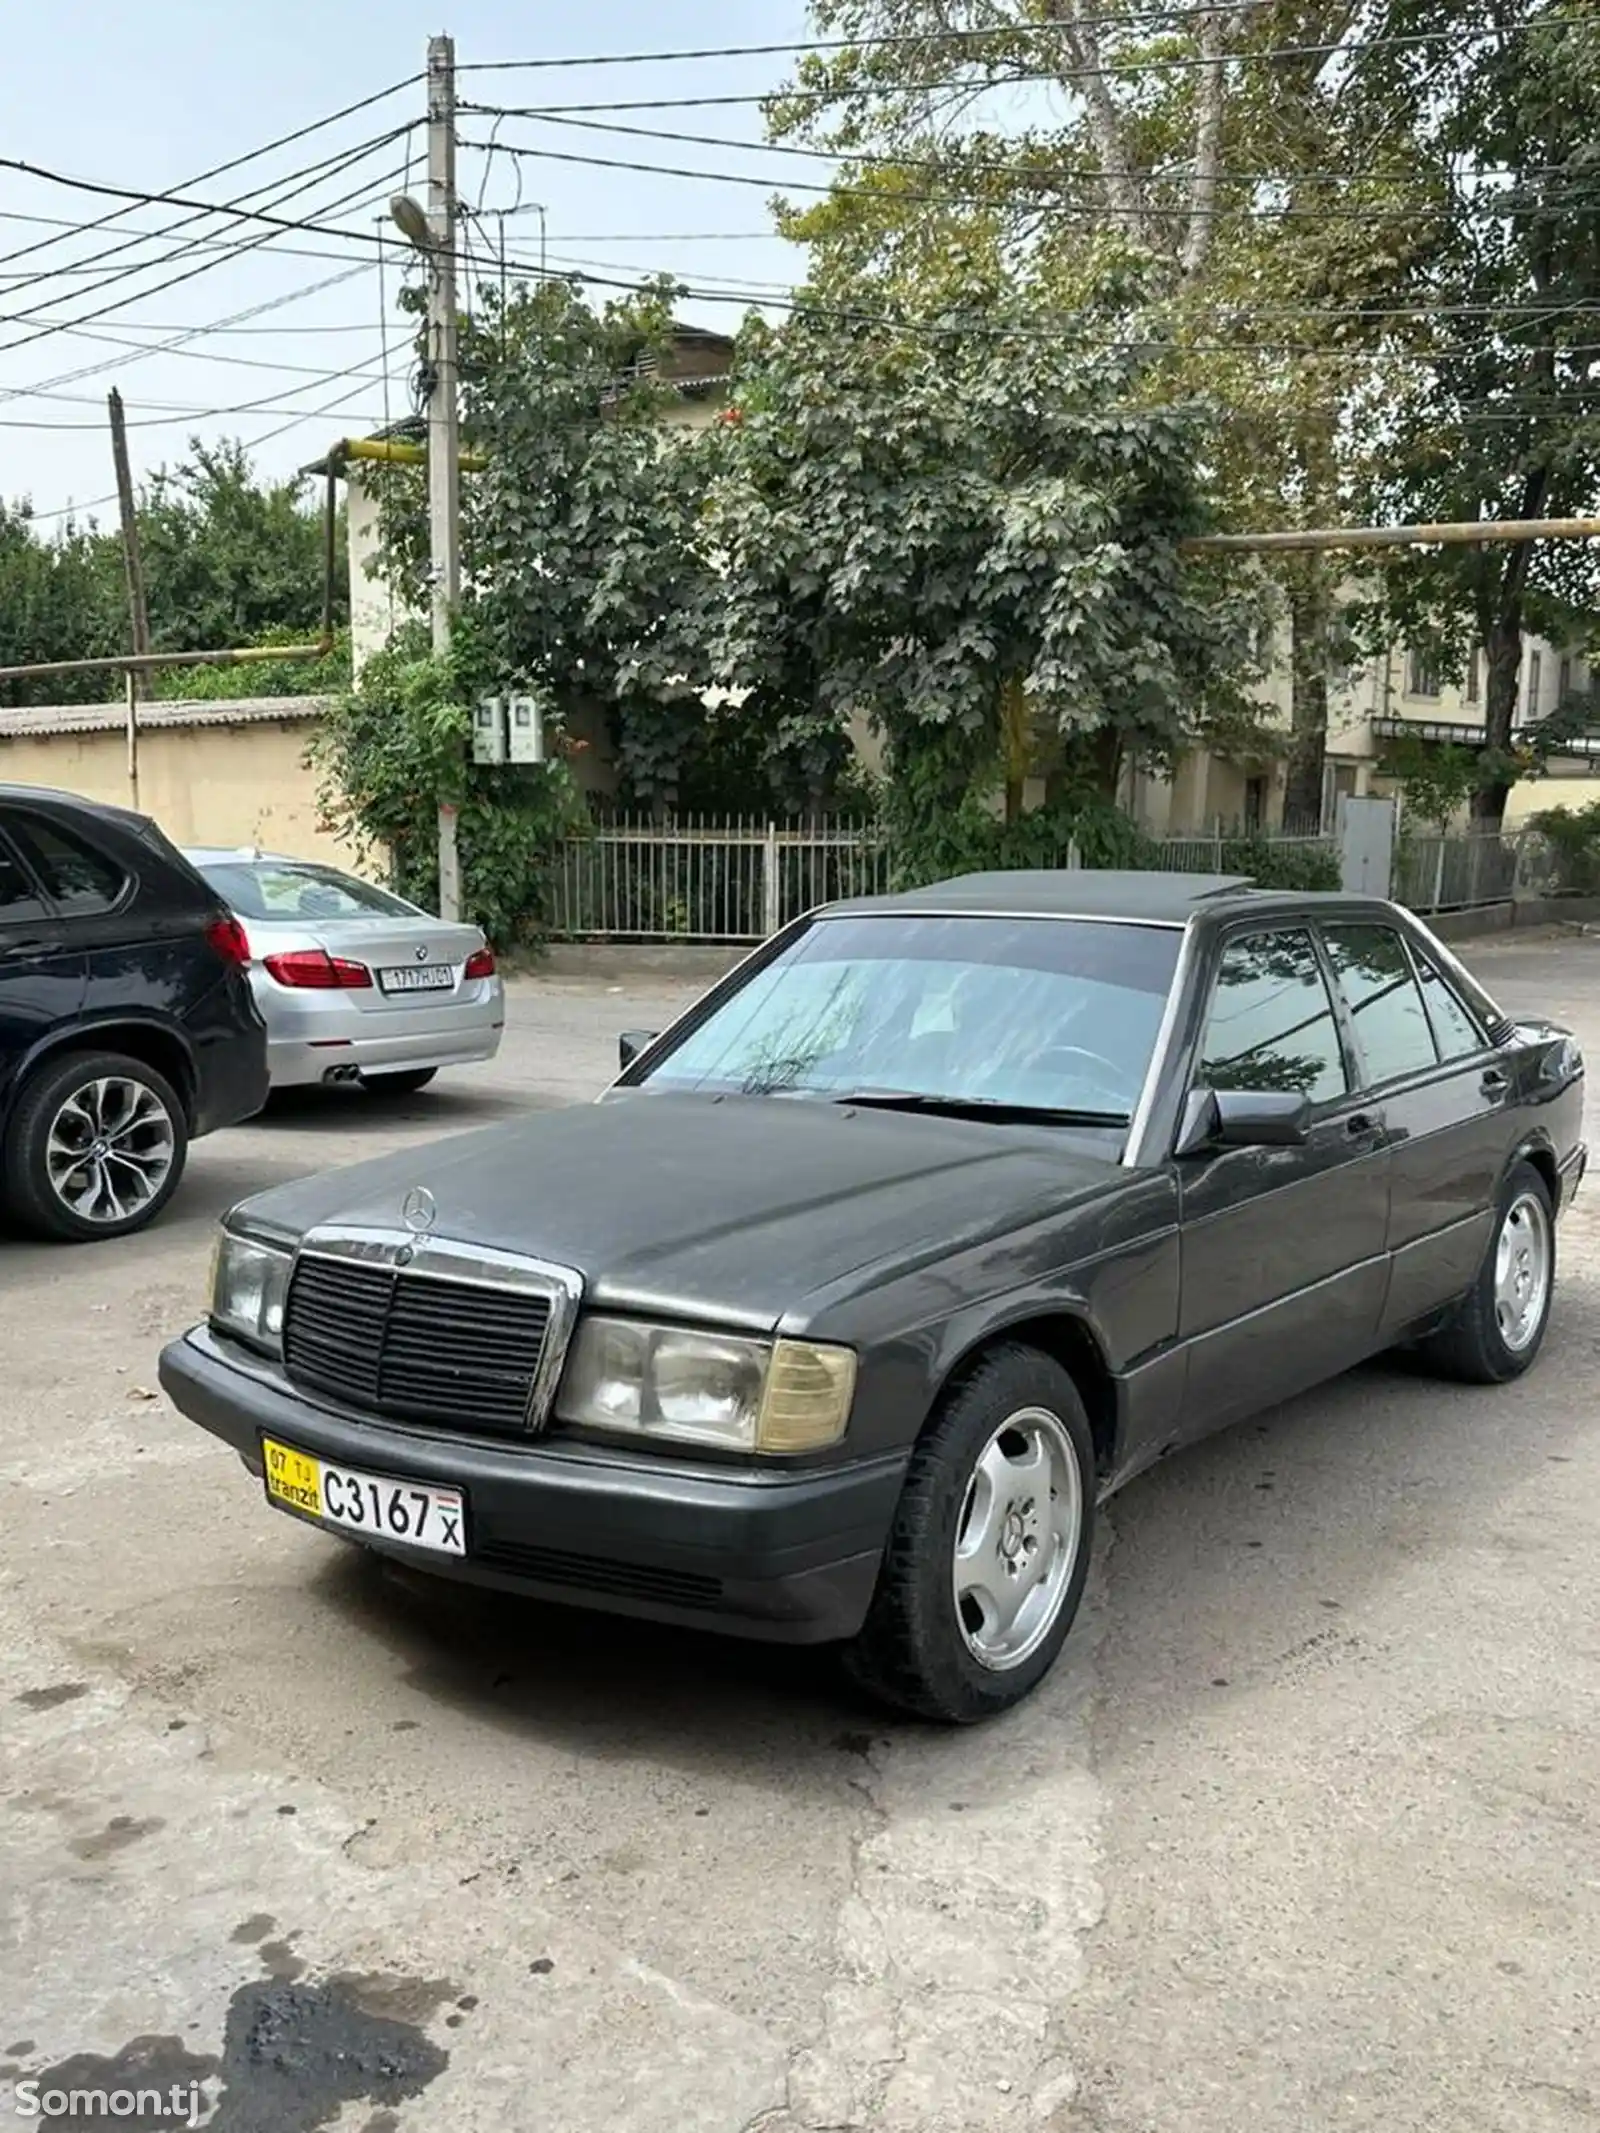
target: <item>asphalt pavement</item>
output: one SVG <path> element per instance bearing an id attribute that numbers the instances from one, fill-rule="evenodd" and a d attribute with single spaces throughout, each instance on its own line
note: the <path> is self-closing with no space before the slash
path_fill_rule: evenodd
<path id="1" fill-rule="evenodd" d="M 611 1075 L 618 1029 L 659 1024 L 692 987 L 549 978 L 516 982 L 502 1057 L 391 1106 L 350 1090 L 315 1094 L 197 1147 L 180 1201 L 147 1237 L 82 1251 L 0 1243 L 0 2128 L 49 2091 L 144 2095 L 129 2123 L 251 2133 L 826 2133 L 1591 2133 L 1600 2120 L 1600 1437 L 1600 1191 L 1593 1183 L 1563 1226 L 1556 1315 L 1531 1378 L 1499 1392 L 1442 1387 L 1385 1361 L 1212 1440 L 1132 1485 L 1107 1514 L 1088 1602 L 1061 1665 L 1022 1711 L 959 1735 L 895 1722 L 847 1690 L 826 1654 L 790 1654 L 399 1579 L 348 1547 L 271 1512 L 233 1455 L 173 1413 L 155 1386 L 157 1348 L 201 1312 L 214 1219 L 234 1198 L 284 1178 L 593 1094 Z M 1600 940 L 1558 932 L 1473 947 L 1468 958 L 1507 1008 L 1555 1013 L 1600 1060 Z M 104 2125 L 82 2102 L 55 2125 Z"/>

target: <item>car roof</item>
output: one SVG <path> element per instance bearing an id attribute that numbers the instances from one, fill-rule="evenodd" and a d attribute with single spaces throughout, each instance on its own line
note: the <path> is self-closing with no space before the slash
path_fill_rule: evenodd
<path id="1" fill-rule="evenodd" d="M 1284 900 L 1274 892 L 1255 889 L 1247 876 L 1130 870 L 1066 869 L 1018 869 L 968 874 L 892 895 L 852 899 L 828 907 L 830 914 L 923 912 L 1115 919 L 1182 926 L 1196 911 Z"/>
<path id="2" fill-rule="evenodd" d="M 293 857 L 252 846 L 228 847 L 202 847 L 184 846 L 184 855 L 194 866 L 256 864 L 299 866 L 317 866 L 320 862 L 300 860 Z"/>
<path id="3" fill-rule="evenodd" d="M 38 806 L 115 822 L 137 829 L 145 828 L 150 818 L 133 810 L 111 803 L 99 801 L 64 789 L 0 782 L 0 802 L 26 806 Z"/>

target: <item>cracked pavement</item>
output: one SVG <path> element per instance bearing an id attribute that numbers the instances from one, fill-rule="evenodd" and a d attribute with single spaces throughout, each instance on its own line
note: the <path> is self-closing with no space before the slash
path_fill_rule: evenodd
<path id="1" fill-rule="evenodd" d="M 479 2133 L 879 2133 L 1573 2133 L 1600 2123 L 1600 1728 L 1600 1420 L 1600 1197 L 1592 1183 L 1562 1230 L 1557 1309 L 1543 1359 L 1523 1386 L 1485 1394 L 1438 1386 L 1382 1362 L 1202 1446 L 1130 1487 L 1109 1509 L 1080 1626 L 1041 1693 L 1006 1721 L 955 1735 L 891 1721 L 848 1691 L 825 1654 L 783 1653 L 403 1579 L 267 1508 L 232 1456 L 153 1395 L 157 1345 L 198 1313 L 216 1213 L 243 1193 L 305 1171 L 592 1093 L 609 1077 L 617 1029 L 657 1025 L 689 988 L 660 979 L 519 981 L 503 1057 L 390 1109 L 335 1091 L 201 1144 L 169 1219 L 129 1245 L 60 1252 L 0 1238 L 0 2126 L 12 2122 L 14 2082 L 75 2065 L 134 2087 L 139 2067 L 184 2068 L 221 2133 Z M 1508 1007 L 1556 1013 L 1600 1056 L 1600 942 L 1553 932 L 1467 951 Z"/>

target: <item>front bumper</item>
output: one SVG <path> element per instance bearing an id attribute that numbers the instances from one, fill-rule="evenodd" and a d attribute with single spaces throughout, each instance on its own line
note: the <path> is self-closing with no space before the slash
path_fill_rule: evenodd
<path id="1" fill-rule="evenodd" d="M 780 1642 L 815 1643 L 852 1637 L 864 1619 L 904 1474 L 906 1453 L 829 1471 L 738 1472 L 552 1439 L 516 1443 L 471 1439 L 370 1419 L 316 1404 L 199 1327 L 161 1353 L 160 1382 L 181 1412 L 231 1445 L 259 1477 L 264 1433 L 353 1468 L 459 1486 L 467 1497 L 469 1555 L 458 1559 L 387 1543 L 361 1543 L 433 1573 L 610 1611 Z"/>

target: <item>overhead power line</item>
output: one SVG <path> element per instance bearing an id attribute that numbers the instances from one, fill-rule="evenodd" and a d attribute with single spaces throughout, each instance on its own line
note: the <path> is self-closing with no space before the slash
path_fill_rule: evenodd
<path id="1" fill-rule="evenodd" d="M 269 205 L 274 209 L 350 171 L 392 143 L 396 134 L 386 134 L 295 175 L 293 184 L 282 180 Z M 114 270 L 95 283 L 71 292 L 74 299 L 98 295 L 111 287 L 190 256 L 196 240 L 188 238 L 171 249 Z M 230 217 L 235 221 L 269 221 L 274 227 L 290 225 L 264 208 L 249 208 L 233 202 L 213 204 L 190 202 L 183 203 L 201 209 L 199 220 L 211 215 Z M 71 187 L 87 188 L 97 193 L 126 191 L 42 170 L 39 166 L 19 165 L 31 173 Z M 7 323 L 16 324 L 37 316 L 59 297 L 47 297 L 7 317 Z M 321 211 L 325 212 L 368 194 L 376 182 L 389 182 L 387 175 L 383 181 L 370 179 Z M 228 257 L 252 248 L 252 240 L 239 239 L 219 256 Z M 144 195 L 144 204 L 165 204 L 175 196 Z M 146 290 L 127 300 L 135 301 L 156 291 Z M 0 158 L 0 167 L 11 167 L 11 159 Z"/>
<path id="2" fill-rule="evenodd" d="M 255 187 L 222 206 L 220 212 L 234 213 L 264 190 L 270 195 L 266 205 L 277 208 L 351 171 L 411 129 L 404 126 L 277 179 L 268 187 Z M 68 300 L 91 297 L 190 256 L 201 240 L 196 235 L 185 237 L 174 247 L 135 258 L 86 285 L 74 287 Z M 153 241 L 158 242 L 191 224 L 211 219 L 207 213 L 194 213 L 158 231 L 131 236 L 81 262 L 87 267 Z M 15 324 L 40 316 L 62 297 L 58 291 L 8 315 L 7 323 Z M 235 237 L 220 248 L 222 258 L 252 248 Z"/>
<path id="3" fill-rule="evenodd" d="M 464 103 L 462 109 L 503 119 L 509 117 L 629 137 L 866 167 L 887 172 L 914 171 L 938 176 L 950 170 L 950 163 L 934 158 L 890 152 L 843 151 L 580 118 L 554 112 Z M 1034 164 L 1019 159 L 998 159 L 964 164 L 956 176 L 993 176 L 1015 181 L 1095 183 L 1100 173 L 1094 168 Z M 1329 172 L 1237 173 L 1219 168 L 1219 182 L 1258 185 L 1276 183 L 1377 184 L 1392 198 L 1396 189 L 1372 172 Z M 1328 212 L 1371 215 L 1373 208 L 1328 203 L 1277 212 L 1319 219 Z M 1156 185 L 1187 181 L 1189 172 L 1137 172 L 1139 182 Z M 1459 213 L 1462 203 L 1434 200 L 1423 202 L 1423 213 Z M 491 152 L 518 153 L 518 145 L 497 141 L 486 145 Z M 1082 211 L 1110 215 L 1117 211 L 1097 204 Z M 1568 174 L 1560 168 L 1550 173 L 1523 173 L 1524 177 Z M 1159 214 L 1164 210 L 1142 208 L 1131 212 Z M 1504 204 L 1492 197 L 1485 204 L 1491 207 Z M 1171 210 L 1188 216 L 1189 208 Z"/>
<path id="4" fill-rule="evenodd" d="M 280 404 L 292 393 L 305 389 L 300 384 L 251 401 L 218 406 L 194 406 L 154 415 L 129 417 L 128 428 L 169 427 L 267 412 L 275 415 L 286 412 Z M 103 430 L 104 417 L 91 421 L 41 421 L 0 416 L 0 428 L 16 430 L 78 432 Z M 382 382 L 379 374 L 371 365 L 363 364 L 324 374 L 320 382 L 329 383 L 356 376 L 361 380 L 357 391 Z M 288 410 L 296 420 L 313 419 L 326 410 L 317 407 Z M 86 396 L 42 395 L 49 398 L 77 398 L 85 404 L 95 404 Z"/>
<path id="5" fill-rule="evenodd" d="M 144 342 L 75 325 L 64 329 L 79 337 L 133 351 L 135 361 L 148 356 L 174 353 L 193 359 L 290 370 L 301 366 L 245 357 L 230 357 L 191 349 L 184 344 L 202 336 L 233 329 L 234 324 L 289 305 L 369 272 L 364 263 L 250 307 L 214 324 L 208 323 L 173 330 L 165 341 Z M 111 370 L 128 368 L 126 355 L 121 357 L 92 364 L 26 385 L 0 391 L 0 401 L 26 396 Z M 309 375 L 326 376 L 312 365 Z"/>
<path id="6" fill-rule="evenodd" d="M 219 258 L 209 258 L 150 287 L 124 295 L 113 302 L 79 316 L 72 324 L 96 324 L 113 313 L 188 281 L 222 263 Z M 327 205 L 327 212 L 371 196 L 375 185 L 382 190 L 404 174 L 409 165 L 386 172 L 381 178 L 366 181 L 360 188 Z M 41 326 L 36 332 L 0 345 L 0 354 L 68 329 L 59 323 Z M 271 232 L 242 239 L 226 257 L 240 257 L 271 241 Z M 338 235 L 374 242 L 367 232 L 333 231 Z M 227 210 L 247 219 L 261 220 L 260 211 Z M 274 227 L 284 218 L 272 217 Z M 348 253 L 334 256 L 348 260 Z"/>
<path id="7" fill-rule="evenodd" d="M 1022 35 L 1064 36 L 1072 23 L 1042 23 L 1001 28 L 932 30 L 911 34 L 847 37 L 732 46 L 688 48 L 463 63 L 458 70 L 462 74 L 636 65 L 911 48 L 1001 46 Z M 1588 18 L 1577 12 L 1542 16 L 1506 30 L 1452 30 L 1399 33 L 1229 51 L 1225 56 L 1230 63 L 1256 63 L 1285 58 L 1317 57 L 1379 49 L 1453 47 L 1496 40 L 1507 34 L 1580 24 Z M 1182 55 L 1069 69 L 1061 78 L 1208 66 L 1216 62 L 1206 55 Z M 1078 19 L 1082 26 L 1124 31 L 1142 23 L 1172 29 L 1171 8 L 1145 16 L 1108 14 Z M 1184 10 L 1188 18 L 1236 12 L 1232 0 L 1216 0 Z"/>
<path id="8" fill-rule="evenodd" d="M 622 170 L 653 176 L 664 175 L 695 182 L 755 187 L 770 196 L 775 192 L 801 192 L 820 197 L 865 199 L 882 206 L 906 205 L 968 208 L 986 203 L 984 194 L 957 190 L 933 193 L 902 190 L 889 194 L 875 188 L 804 181 L 793 178 L 678 166 L 500 141 L 492 145 L 502 154 L 587 167 Z M 1358 220 L 1364 223 L 1409 219 L 1422 214 L 1445 217 L 1465 211 L 1460 201 L 1427 207 L 1414 203 L 1389 208 L 1332 203 L 1317 207 L 1245 205 L 1211 210 L 1214 221 L 1228 217 L 1295 221 Z M 1102 203 L 1070 204 L 1044 198 L 1032 203 L 1041 214 L 1100 222 L 1118 219 L 1189 221 L 1192 210 L 1187 206 L 1122 208 Z M 1485 211 L 1507 213 L 1504 205 L 1485 201 Z M 491 144 L 466 140 L 461 145 L 484 151 Z M 1073 173 L 1085 183 L 1093 182 L 1093 172 Z M 1587 199 L 1586 192 L 1571 197 Z"/>
<path id="9" fill-rule="evenodd" d="M 420 77 L 414 73 L 390 85 L 262 145 L 205 170 L 186 182 L 184 189 L 204 183 L 289 146 L 315 133 L 371 107 L 415 83 Z M 0 255 L 0 267 L 63 240 L 51 238 Z M 131 209 L 125 206 L 112 210 L 92 223 L 80 226 L 80 234 L 108 226 L 124 217 Z M 264 185 L 255 190 L 270 189 Z"/>

